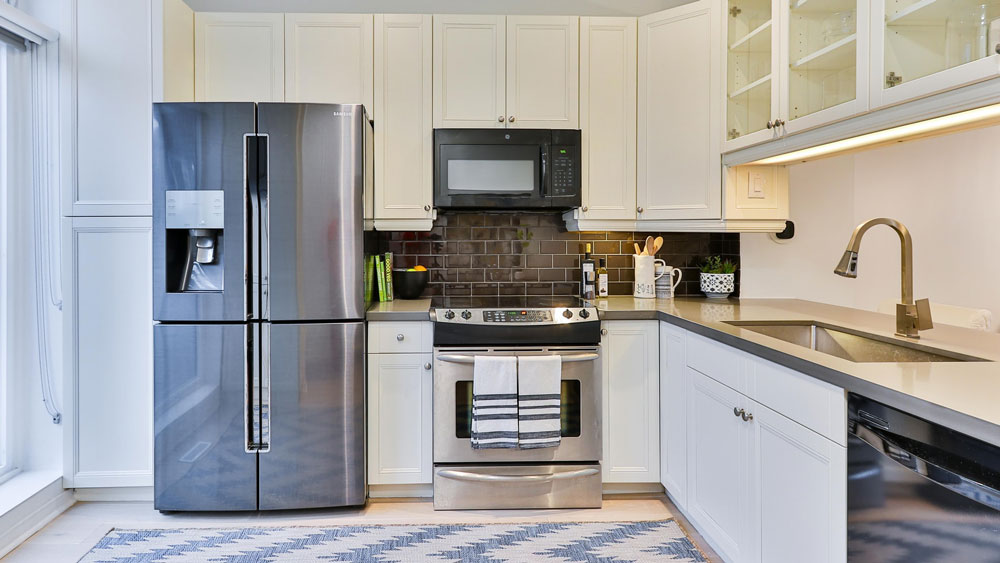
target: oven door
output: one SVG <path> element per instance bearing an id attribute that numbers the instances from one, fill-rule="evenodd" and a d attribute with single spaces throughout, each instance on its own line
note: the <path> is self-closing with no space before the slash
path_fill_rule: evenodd
<path id="1" fill-rule="evenodd" d="M 436 130 L 435 135 L 435 205 L 440 208 L 533 208 L 550 206 L 547 196 L 549 150 L 551 135 L 544 131 L 464 130 Z"/>
<path id="2" fill-rule="evenodd" d="M 601 383 L 600 356 L 596 347 L 539 347 L 535 348 L 435 348 L 433 409 L 434 425 L 434 463 L 598 462 L 601 458 Z M 471 442 L 472 395 L 474 360 L 475 355 L 561 355 L 562 359 L 561 441 L 559 447 L 534 449 L 472 449 Z"/>

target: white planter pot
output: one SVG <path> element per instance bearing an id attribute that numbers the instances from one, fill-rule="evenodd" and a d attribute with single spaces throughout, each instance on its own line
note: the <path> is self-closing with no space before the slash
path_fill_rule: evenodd
<path id="1" fill-rule="evenodd" d="M 735 274 L 716 274 L 704 272 L 700 274 L 700 289 L 708 298 L 727 298 L 735 289 Z"/>

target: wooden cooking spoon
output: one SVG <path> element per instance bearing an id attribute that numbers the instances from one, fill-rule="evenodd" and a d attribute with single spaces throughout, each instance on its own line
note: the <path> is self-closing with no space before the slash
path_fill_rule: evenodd
<path id="1" fill-rule="evenodd" d="M 655 256 L 662 246 L 664 241 L 662 236 L 659 236 L 654 239 L 652 251 L 650 254 Z"/>
<path id="2" fill-rule="evenodd" d="M 652 236 L 647 236 L 644 247 L 643 252 L 644 255 L 653 255 L 653 246 L 654 240 Z"/>

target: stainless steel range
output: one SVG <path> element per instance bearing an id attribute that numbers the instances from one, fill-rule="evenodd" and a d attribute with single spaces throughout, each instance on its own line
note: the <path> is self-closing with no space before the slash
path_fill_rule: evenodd
<path id="1" fill-rule="evenodd" d="M 440 298 L 434 304 L 434 402 L 434 509 L 533 508 L 576 508 L 601 507 L 601 461 L 602 454 L 601 415 L 600 322 L 596 309 L 574 297 Z M 473 449 L 471 442 L 474 357 L 483 355 L 520 356 L 557 355 L 561 357 L 560 443 L 557 447 L 534 449 Z"/>

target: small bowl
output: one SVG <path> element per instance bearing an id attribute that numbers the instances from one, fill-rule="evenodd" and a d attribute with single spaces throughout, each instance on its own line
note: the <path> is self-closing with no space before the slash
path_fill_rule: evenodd
<path id="1" fill-rule="evenodd" d="M 419 298 L 429 282 L 429 271 L 410 271 L 403 269 L 394 269 L 392 273 L 393 277 L 393 295 L 403 299 L 415 299 Z"/>

